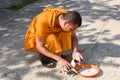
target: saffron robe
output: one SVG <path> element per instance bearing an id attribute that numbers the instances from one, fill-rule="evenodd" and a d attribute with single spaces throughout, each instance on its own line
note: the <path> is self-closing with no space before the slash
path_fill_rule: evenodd
<path id="1" fill-rule="evenodd" d="M 68 12 L 64 9 L 60 8 L 45 8 L 42 13 L 41 13 L 34 17 L 29 26 L 25 36 L 25 44 L 24 46 L 26 51 L 31 50 L 35 52 L 38 52 L 36 48 L 36 37 L 44 38 L 46 39 L 45 46 L 47 49 L 54 53 L 59 53 L 63 51 L 70 49 L 71 49 L 71 34 L 73 33 L 69 32 L 63 32 L 60 27 L 55 26 L 55 21 L 58 16 L 63 13 L 67 13 Z M 59 55 L 61 54 L 57 54 Z"/>

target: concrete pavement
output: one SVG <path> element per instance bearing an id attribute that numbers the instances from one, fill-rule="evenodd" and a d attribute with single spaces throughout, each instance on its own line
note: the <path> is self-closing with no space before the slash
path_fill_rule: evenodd
<path id="1" fill-rule="evenodd" d="M 9 16 L 9 14 L 4 14 L 4 16 L 0 16 L 1 17 L 0 22 L 1 20 L 0 27 L 0 80 L 119 80 L 120 76 L 119 74 L 120 70 L 120 27 L 119 29 L 120 23 L 120 1 L 118 0 L 68 0 L 70 1 L 62 0 L 38 0 L 37 2 L 29 5 L 20 10 Z M 64 8 L 68 10 L 75 10 L 79 12 L 82 16 L 83 22 L 82 26 L 78 29 L 76 31 L 78 36 L 79 42 L 79 49 L 84 51 L 84 55 L 83 53 L 84 59 L 83 63 L 90 63 L 98 66 L 101 70 L 101 72 L 97 77 L 93 78 L 84 78 L 80 76 L 76 76 L 72 77 L 68 75 L 65 75 L 59 72 L 58 68 L 49 69 L 41 66 L 41 64 L 39 60 L 38 59 L 38 55 L 34 53 L 30 52 L 26 53 L 24 50 L 24 36 L 30 22 L 34 16 L 41 12 L 44 7 L 60 7 Z M 2 13 L 1 11 L 0 14 Z"/>

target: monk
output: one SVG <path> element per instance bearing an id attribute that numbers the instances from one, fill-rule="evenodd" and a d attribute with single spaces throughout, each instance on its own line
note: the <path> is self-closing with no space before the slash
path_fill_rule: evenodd
<path id="1" fill-rule="evenodd" d="M 62 68 L 66 68 L 64 69 L 70 70 L 72 67 L 72 65 L 66 60 L 62 57 L 62 52 L 68 50 L 72 49 L 72 59 L 77 61 L 80 62 L 83 57 L 81 53 L 78 49 L 78 40 L 76 35 L 75 30 L 81 26 L 82 21 L 81 17 L 79 13 L 75 11 L 68 11 L 64 9 L 60 8 L 45 8 L 41 13 L 34 17 L 29 26 L 25 36 L 25 50 L 27 51 L 31 50 L 39 54 L 40 54 L 41 61 L 43 65 L 45 65 L 49 67 L 53 67 L 55 61 L 59 63 L 61 67 Z"/>

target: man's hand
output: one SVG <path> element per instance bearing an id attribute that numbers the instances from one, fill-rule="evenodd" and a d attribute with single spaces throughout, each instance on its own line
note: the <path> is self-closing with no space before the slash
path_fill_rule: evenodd
<path id="1" fill-rule="evenodd" d="M 81 60 L 83 60 L 82 52 L 80 51 L 76 51 L 72 53 L 72 56 L 73 60 L 77 60 L 80 64 Z"/>
<path id="2" fill-rule="evenodd" d="M 69 71 L 72 67 L 72 66 L 69 62 L 62 58 L 61 59 L 60 58 L 58 62 L 60 65 L 62 70 L 63 69 L 65 71 Z"/>

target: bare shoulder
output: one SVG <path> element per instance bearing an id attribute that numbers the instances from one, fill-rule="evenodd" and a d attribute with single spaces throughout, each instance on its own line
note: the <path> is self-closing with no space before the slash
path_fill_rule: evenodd
<path id="1" fill-rule="evenodd" d="M 36 37 L 36 43 L 39 44 L 44 44 L 45 42 L 45 38 Z"/>

